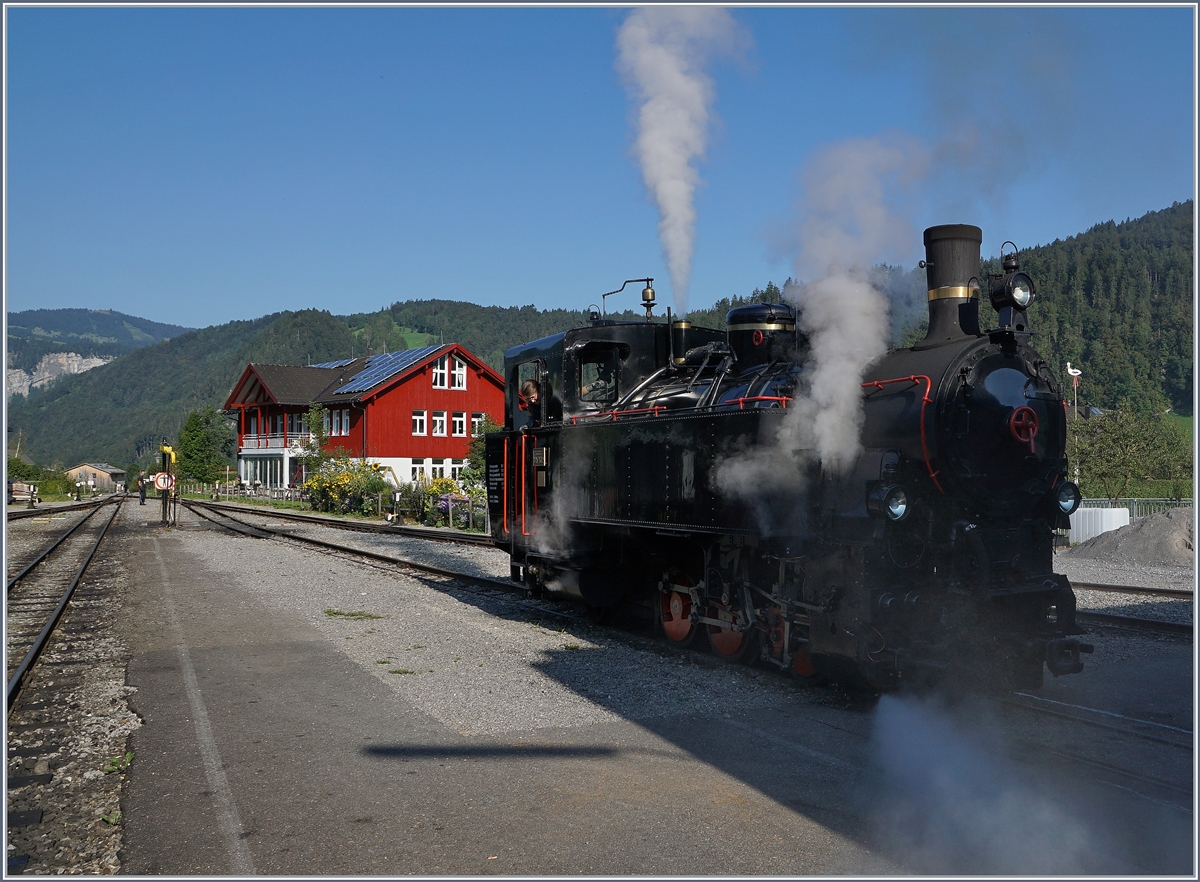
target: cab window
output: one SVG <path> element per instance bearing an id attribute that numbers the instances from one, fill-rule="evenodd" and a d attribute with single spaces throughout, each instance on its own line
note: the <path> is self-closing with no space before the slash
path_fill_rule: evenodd
<path id="1" fill-rule="evenodd" d="M 515 372 L 515 394 L 512 399 L 512 426 L 517 429 L 530 424 L 536 425 L 542 422 L 542 404 L 540 400 L 541 386 L 541 374 L 538 361 L 534 360 L 518 365 Z"/>
<path id="2" fill-rule="evenodd" d="M 618 352 L 614 349 L 589 352 L 580 362 L 580 398 L 581 402 L 609 404 L 617 401 L 617 380 Z"/>

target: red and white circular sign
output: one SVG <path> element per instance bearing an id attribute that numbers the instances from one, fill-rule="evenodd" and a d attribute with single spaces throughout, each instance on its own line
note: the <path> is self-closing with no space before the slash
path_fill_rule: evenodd
<path id="1" fill-rule="evenodd" d="M 166 473 L 160 473 L 155 476 L 155 487 L 160 490 L 169 490 L 173 489 L 175 482 L 174 476 Z"/>

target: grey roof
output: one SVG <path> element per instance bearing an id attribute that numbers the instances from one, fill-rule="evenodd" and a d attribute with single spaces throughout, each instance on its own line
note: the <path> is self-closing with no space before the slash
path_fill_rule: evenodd
<path id="1" fill-rule="evenodd" d="M 364 392 L 395 376 L 411 366 L 444 348 L 441 344 L 418 349 L 379 354 L 368 358 L 363 369 L 353 376 L 349 382 L 334 390 L 335 395 Z"/>
<path id="2" fill-rule="evenodd" d="M 332 361 L 310 366 L 262 364 L 249 364 L 252 380 L 237 387 L 228 400 L 229 406 L 252 403 L 257 397 L 256 389 L 260 386 L 280 405 L 306 406 L 314 402 L 336 404 L 354 401 L 443 350 L 450 351 L 455 344 L 446 344 L 356 358 Z"/>
<path id="3" fill-rule="evenodd" d="M 126 470 L 113 466 L 107 463 L 82 463 L 66 471 L 73 471 L 76 469 L 85 467 L 104 472 L 110 475 L 122 474 L 126 474 Z"/>
<path id="4" fill-rule="evenodd" d="M 316 400 L 328 389 L 336 383 L 343 382 L 357 369 L 359 363 L 365 363 L 365 359 L 353 359 L 348 364 L 338 367 L 324 367 L 293 365 L 253 364 L 252 368 L 266 390 L 280 405 L 307 405 Z"/>

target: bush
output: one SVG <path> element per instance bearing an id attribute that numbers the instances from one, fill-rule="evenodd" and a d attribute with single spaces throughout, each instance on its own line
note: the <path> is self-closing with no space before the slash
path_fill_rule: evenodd
<path id="1" fill-rule="evenodd" d="M 392 486 L 380 475 L 379 466 L 344 457 L 338 457 L 327 461 L 317 473 L 310 476 L 303 486 L 308 491 L 312 508 L 318 511 L 363 514 L 371 514 L 375 511 L 376 497 L 380 494 L 388 494 Z"/>
<path id="2" fill-rule="evenodd" d="M 15 457 L 7 457 L 7 476 L 9 480 L 35 484 L 38 488 L 38 495 L 44 499 L 59 496 L 72 496 L 75 492 L 74 481 L 62 471 L 29 464 Z"/>

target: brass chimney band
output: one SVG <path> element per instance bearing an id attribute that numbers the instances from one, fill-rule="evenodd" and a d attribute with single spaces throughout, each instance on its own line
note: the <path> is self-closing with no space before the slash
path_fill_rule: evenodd
<path id="1" fill-rule="evenodd" d="M 795 324 L 773 323 L 748 323 L 746 324 L 737 324 L 729 326 L 729 331 L 742 331 L 751 330 L 774 331 L 795 331 Z"/>
<path id="2" fill-rule="evenodd" d="M 931 301 L 945 299 L 971 299 L 979 297 L 979 288 L 974 285 L 969 286 L 945 286 L 928 290 L 928 300 Z"/>

